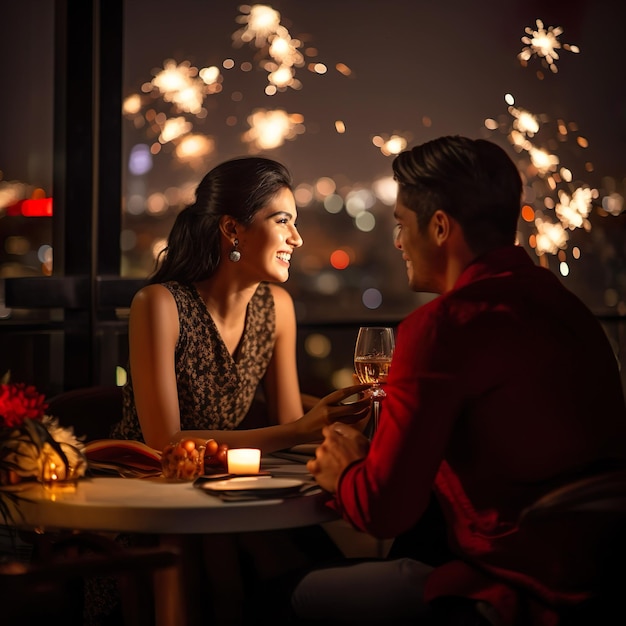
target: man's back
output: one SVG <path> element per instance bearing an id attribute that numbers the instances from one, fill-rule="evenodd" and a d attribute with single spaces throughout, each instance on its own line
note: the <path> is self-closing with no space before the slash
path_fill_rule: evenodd
<path id="1" fill-rule="evenodd" d="M 441 322 L 446 328 L 452 368 L 456 365 L 463 402 L 461 414 L 455 423 L 446 457 L 452 468 L 464 476 L 464 486 L 474 505 L 492 507 L 495 498 L 502 515 L 515 519 L 522 508 L 548 489 L 579 474 L 598 470 L 618 459 L 626 460 L 626 413 L 616 359 L 601 327 L 589 310 L 548 271 L 523 261 L 509 271 L 484 276 L 442 298 L 441 308 L 446 312 Z"/>

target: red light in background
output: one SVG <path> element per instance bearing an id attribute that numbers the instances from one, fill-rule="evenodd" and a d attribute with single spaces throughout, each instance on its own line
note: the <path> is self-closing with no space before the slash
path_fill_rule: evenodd
<path id="1" fill-rule="evenodd" d="M 332 266 L 336 269 L 341 270 L 346 269 L 350 263 L 350 258 L 347 252 L 341 249 L 337 249 L 331 253 L 330 258 L 330 262 Z"/>
<path id="2" fill-rule="evenodd" d="M 32 199 L 24 200 L 22 204 L 22 213 L 24 216 L 31 217 L 43 216 L 47 217 L 52 216 L 53 212 L 52 202 L 52 198 L 42 198 L 40 199 Z"/>
<path id="3" fill-rule="evenodd" d="M 9 216 L 42 217 L 51 217 L 53 214 L 53 201 L 51 197 L 49 198 L 38 198 L 22 200 L 8 207 L 7 206 L 6 215 Z"/>

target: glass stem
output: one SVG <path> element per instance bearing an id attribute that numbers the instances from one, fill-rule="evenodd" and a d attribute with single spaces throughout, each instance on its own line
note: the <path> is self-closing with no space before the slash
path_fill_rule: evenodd
<path id="1" fill-rule="evenodd" d="M 370 441 L 371 441 L 378 427 L 379 422 L 380 408 L 380 400 L 374 399 L 372 403 L 372 410 L 370 419 L 365 429 L 365 434 Z"/>

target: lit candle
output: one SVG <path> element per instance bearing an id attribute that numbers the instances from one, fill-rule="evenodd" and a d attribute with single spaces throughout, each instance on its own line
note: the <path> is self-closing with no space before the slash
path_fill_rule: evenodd
<path id="1" fill-rule="evenodd" d="M 48 495 L 51 500 L 56 500 L 56 494 L 63 492 L 75 492 L 77 488 L 77 478 L 73 474 L 72 468 L 64 463 L 55 452 L 44 452 L 41 471 L 40 479 Z"/>
<path id="2" fill-rule="evenodd" d="M 227 454 L 228 472 L 232 474 L 258 474 L 260 466 L 260 449 L 242 448 L 237 449 L 228 449 Z"/>
<path id="3" fill-rule="evenodd" d="M 50 461 L 48 456 L 44 462 L 43 473 L 43 483 L 53 483 L 59 479 L 57 466 L 55 462 L 51 460 Z"/>

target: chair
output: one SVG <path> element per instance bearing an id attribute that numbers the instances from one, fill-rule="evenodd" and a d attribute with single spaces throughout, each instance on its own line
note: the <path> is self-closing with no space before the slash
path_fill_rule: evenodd
<path id="1" fill-rule="evenodd" d="M 524 510 L 518 519 L 518 532 L 500 539 L 500 557 L 507 549 L 507 538 L 517 568 L 552 588 L 574 596 L 583 592 L 591 597 L 578 603 L 551 607 L 559 616 L 559 626 L 589 626 L 593 624 L 624 624 L 623 592 L 626 585 L 626 469 L 618 469 L 575 481 L 546 493 Z M 429 626 L 475 626 L 489 624 L 477 611 L 474 604 L 459 598 L 447 597 L 440 600 L 425 623 Z M 539 599 L 528 596 L 529 606 L 520 605 L 521 614 Z M 408 545 L 429 552 L 432 547 L 418 543 Z M 520 618 L 519 624 L 530 623 L 530 618 Z"/>
<path id="2" fill-rule="evenodd" d="M 543 496 L 524 511 L 519 520 L 520 533 L 530 533 L 541 541 L 542 550 L 535 560 L 541 569 L 537 574 L 550 583 L 569 585 L 569 590 L 589 590 L 593 596 L 581 605 L 563 611 L 563 626 L 581 626 L 593 623 L 611 623 L 610 617 L 617 608 L 623 616 L 622 597 L 626 584 L 626 469 L 620 469 L 578 480 L 554 490 Z"/>
<path id="3" fill-rule="evenodd" d="M 49 545 L 49 552 L 44 551 L 33 563 L 10 562 L 0 563 L 0 599 L 3 623 L 27 626 L 61 622 L 69 626 L 82 624 L 82 585 L 85 578 L 106 576 L 116 578 L 120 590 L 123 624 L 130 626 L 151 626 L 154 622 L 154 599 L 153 576 L 157 571 L 179 565 L 179 553 L 172 548 L 152 547 L 140 547 L 124 548 L 109 538 L 91 533 L 73 533 Z"/>
<path id="4" fill-rule="evenodd" d="M 110 438 L 110 428 L 122 418 L 122 387 L 112 386 L 92 386 L 63 392 L 48 400 L 48 408 L 46 413 L 58 418 L 60 425 L 74 428 L 74 433 L 79 437 L 84 437 L 86 441 Z"/>

